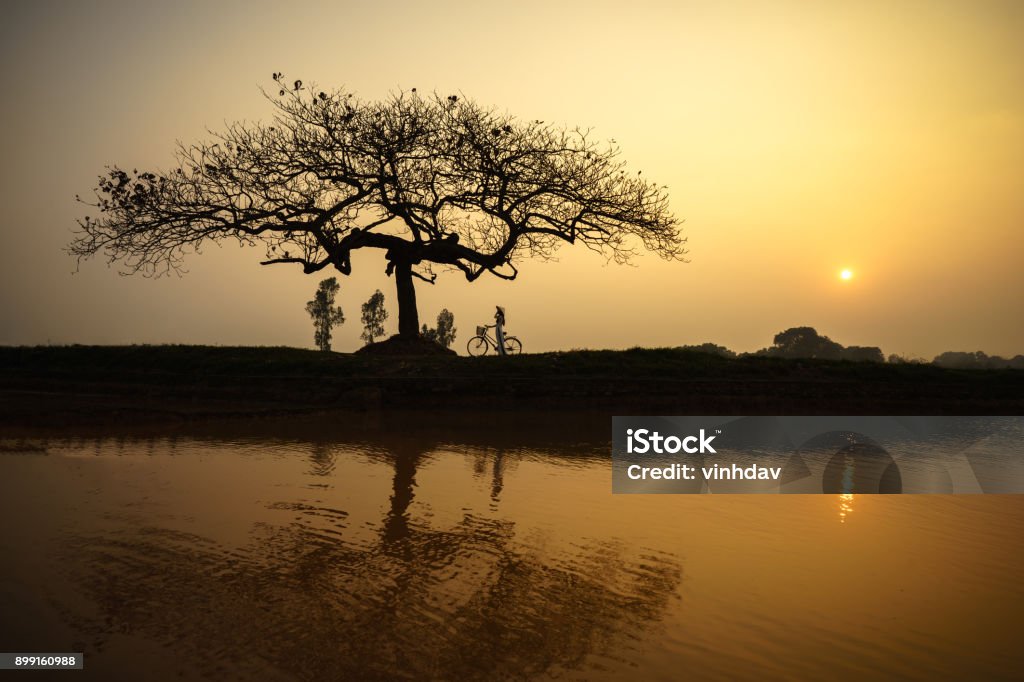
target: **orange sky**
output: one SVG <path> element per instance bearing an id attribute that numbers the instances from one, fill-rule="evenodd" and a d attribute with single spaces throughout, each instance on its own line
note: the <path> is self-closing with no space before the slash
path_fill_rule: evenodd
<path id="1" fill-rule="evenodd" d="M 686 222 L 691 262 L 685 265 L 642 256 L 632 268 L 610 265 L 584 249 L 563 249 L 557 262 L 523 264 L 519 281 L 482 280 L 471 285 L 449 273 L 436 286 L 418 285 L 421 320 L 431 322 L 443 305 L 455 312 L 461 349 L 474 325 L 489 322 L 494 303 L 507 306 L 509 327 L 532 351 L 589 347 L 669 346 L 713 341 L 741 351 L 762 348 L 783 328 L 807 324 L 847 345 L 879 345 L 885 352 L 931 357 L 944 350 L 979 350 L 1008 356 L 1024 352 L 1024 235 L 1024 41 L 1024 2 L 702 2 L 534 3 L 197 3 L 14 3 L 7 10 L 0 45 L 6 70 L 0 165 L 3 250 L 0 254 L 0 344 L 69 343 L 185 343 L 312 346 L 312 328 L 304 309 L 319 280 L 283 266 L 259 267 L 260 252 L 213 247 L 190 261 L 188 276 L 158 280 L 120 277 L 101 261 L 88 261 L 74 277 L 74 261 L 61 252 L 81 211 L 72 197 L 89 191 L 106 163 L 138 168 L 168 165 L 175 140 L 194 141 L 229 120 L 266 118 L 271 112 L 258 91 L 273 71 L 376 98 L 397 87 L 457 91 L 520 116 L 592 127 L 598 137 L 616 139 L 631 167 L 670 187 L 673 208 Z M 358 348 L 359 306 L 379 286 L 392 303 L 391 332 L 397 322 L 392 281 L 384 277 L 381 253 L 360 254 L 338 298 L 350 321 L 335 333 L 335 350 Z M 838 278 L 843 267 L 855 272 L 848 282 Z"/>

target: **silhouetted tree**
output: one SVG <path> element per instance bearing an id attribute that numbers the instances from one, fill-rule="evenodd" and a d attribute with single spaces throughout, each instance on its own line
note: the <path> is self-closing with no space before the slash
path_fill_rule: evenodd
<path id="1" fill-rule="evenodd" d="M 864 362 L 872 362 L 885 363 L 885 358 L 883 352 L 879 347 L 849 346 L 841 349 L 841 358 L 845 360 Z"/>
<path id="2" fill-rule="evenodd" d="M 841 359 L 861 362 L 866 361 L 884 363 L 886 358 L 879 347 L 853 346 L 845 347 L 826 336 L 821 335 L 812 327 L 795 327 L 779 333 L 773 338 L 773 346 L 758 351 L 753 355 L 779 357 L 795 359 L 803 358 L 836 360 Z"/>
<path id="3" fill-rule="evenodd" d="M 450 348 L 455 339 L 457 330 L 454 325 L 454 317 L 452 313 L 446 309 L 442 309 L 437 318 L 437 328 L 430 328 L 423 324 L 421 336 L 427 339 L 433 341 L 446 348 Z"/>
<path id="4" fill-rule="evenodd" d="M 364 331 L 360 336 L 368 344 L 373 343 L 375 338 L 384 335 L 383 323 L 388 318 L 388 314 L 384 306 L 384 295 L 380 290 L 376 290 L 367 302 L 362 305 L 361 310 L 362 314 L 361 319 L 364 326 Z"/>
<path id="5" fill-rule="evenodd" d="M 981 351 L 973 352 L 957 352 L 949 351 L 936 356 L 933 360 L 933 364 L 949 368 L 966 369 L 974 369 L 983 368 L 988 356 Z"/>
<path id="6" fill-rule="evenodd" d="M 804 358 L 837 359 L 841 357 L 843 347 L 827 337 L 819 335 L 816 330 L 810 327 L 798 327 L 788 329 L 777 334 L 774 338 L 772 347 L 762 350 L 758 354 L 789 358 Z"/>
<path id="7" fill-rule="evenodd" d="M 234 123 L 211 142 L 179 147 L 177 167 L 165 172 L 127 172 L 115 166 L 100 177 L 94 201 L 82 201 L 98 210 L 98 217 L 85 216 L 68 251 L 80 259 L 100 254 L 131 272 L 154 276 L 180 269 L 185 256 L 205 243 L 230 239 L 267 248 L 264 264 L 291 263 L 312 274 L 329 266 L 346 276 L 352 272 L 352 252 L 366 247 L 383 251 L 387 274 L 396 277 L 400 335 L 416 336 L 420 333 L 413 278 L 435 281 L 434 265 L 459 271 L 471 282 L 486 272 L 508 280 L 518 276 L 515 263 L 526 257 L 549 258 L 560 243 L 580 243 L 616 262 L 627 262 L 641 245 L 668 259 L 682 259 L 685 251 L 678 220 L 669 212 L 666 188 L 627 172 L 615 144 L 598 144 L 585 129 L 565 129 L 536 120 L 522 121 L 458 97 L 400 92 L 378 102 L 365 102 L 344 91 L 320 92 L 274 73 L 276 117 L 269 124 Z"/>
<path id="8" fill-rule="evenodd" d="M 894 354 L 890 354 L 887 359 L 887 362 L 891 364 L 925 364 L 928 362 L 922 358 L 918 358 L 909 356 Z"/>
<path id="9" fill-rule="evenodd" d="M 736 358 L 737 354 L 726 347 L 708 342 L 700 345 L 693 345 L 681 346 L 680 349 L 718 355 L 728 358 Z"/>
<path id="10" fill-rule="evenodd" d="M 332 277 L 321 281 L 313 299 L 307 303 L 306 310 L 313 319 L 315 344 L 320 350 L 326 352 L 331 350 L 332 327 L 343 324 L 345 320 L 342 308 L 334 306 L 335 298 L 340 288 L 336 278 Z"/>

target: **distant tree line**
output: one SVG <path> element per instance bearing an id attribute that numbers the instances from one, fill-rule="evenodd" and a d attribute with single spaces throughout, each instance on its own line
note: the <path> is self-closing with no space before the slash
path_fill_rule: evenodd
<path id="1" fill-rule="evenodd" d="M 1009 359 L 998 356 L 989 356 L 982 351 L 968 352 L 956 352 L 950 351 L 941 354 L 933 360 L 933 364 L 945 367 L 965 369 L 1000 369 L 1005 368 L 1024 369 L 1024 355 L 1019 354 Z"/>
<path id="2" fill-rule="evenodd" d="M 880 348 L 871 346 L 844 346 L 826 336 L 820 335 L 813 327 L 795 327 L 776 334 L 772 346 L 750 353 L 739 354 L 723 346 L 711 343 L 682 346 L 682 349 L 714 354 L 729 358 L 751 356 L 776 357 L 794 359 L 817 359 L 883 363 L 887 361 Z M 943 367 L 962 369 L 999 369 L 1003 368 L 1024 369 L 1024 355 L 1017 355 L 1010 359 L 997 356 L 990 356 L 981 351 L 971 352 L 945 352 L 934 358 L 931 364 Z M 927 364 L 927 360 L 910 358 L 893 354 L 888 357 L 888 363 Z"/>

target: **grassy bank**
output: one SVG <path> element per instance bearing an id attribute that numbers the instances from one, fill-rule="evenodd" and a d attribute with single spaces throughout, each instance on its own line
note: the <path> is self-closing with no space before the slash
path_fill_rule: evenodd
<path id="1" fill-rule="evenodd" d="M 734 359 L 678 349 L 643 349 L 532 354 L 515 357 L 385 357 L 362 354 L 328 353 L 281 347 L 128 346 L 0 347 L 0 402 L 2 423 L 55 423 L 132 416 L 186 418 L 214 415 L 341 409 L 593 410 L 621 414 L 1024 414 L 1024 372 L 1016 370 L 953 370 L 927 365 L 860 363 L 750 357 Z"/>

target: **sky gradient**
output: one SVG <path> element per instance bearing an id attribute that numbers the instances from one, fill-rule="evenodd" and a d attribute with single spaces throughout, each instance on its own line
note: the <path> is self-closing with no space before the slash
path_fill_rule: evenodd
<path id="1" fill-rule="evenodd" d="M 454 312 L 461 350 L 476 324 L 489 323 L 495 303 L 507 307 L 509 329 L 523 339 L 526 351 L 718 343 L 742 352 L 765 347 L 779 330 L 806 324 L 846 345 L 876 345 L 890 353 L 930 358 L 943 350 L 979 350 L 1007 356 L 1024 353 L 1024 191 L 1024 2 L 843 2 L 461 3 L 130 3 L 16 2 L 8 5 L 0 46 L 7 72 L 0 168 L 3 251 L 0 255 L 0 344 L 180 343 L 313 346 L 313 329 L 304 309 L 320 278 L 283 265 L 260 267 L 261 251 L 213 246 L 189 261 L 189 275 L 156 280 L 120 276 L 99 259 L 76 265 L 63 251 L 83 210 L 73 196 L 88 193 L 106 164 L 152 169 L 171 165 L 175 141 L 196 142 L 228 121 L 267 119 L 272 109 L 259 93 L 275 71 L 329 88 L 343 86 L 371 100 L 397 88 L 458 92 L 515 115 L 592 128 L 597 138 L 615 138 L 631 168 L 669 186 L 673 210 L 685 223 L 690 263 L 666 262 L 647 254 L 628 268 L 608 264 L 587 249 L 564 247 L 555 262 L 523 264 L 516 282 L 445 274 L 434 287 L 417 282 L 421 321 L 431 323 L 442 306 Z M 390 333 L 398 325 L 393 287 L 380 252 L 356 253 L 352 277 L 339 277 L 347 323 L 335 332 L 335 351 L 359 348 L 359 305 L 380 287 L 391 304 Z"/>

